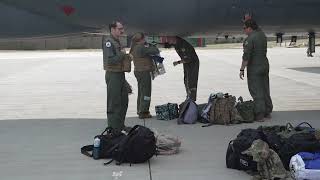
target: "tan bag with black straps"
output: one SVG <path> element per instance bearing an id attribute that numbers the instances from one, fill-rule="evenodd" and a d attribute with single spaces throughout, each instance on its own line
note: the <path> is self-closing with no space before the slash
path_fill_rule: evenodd
<path id="1" fill-rule="evenodd" d="M 210 110 L 210 120 L 209 118 L 210 123 L 215 124 L 227 125 L 232 123 L 235 119 L 236 113 L 235 115 L 234 108 L 236 100 L 236 97 L 231 95 L 225 94 L 223 97 L 219 98 L 216 99 Z"/>

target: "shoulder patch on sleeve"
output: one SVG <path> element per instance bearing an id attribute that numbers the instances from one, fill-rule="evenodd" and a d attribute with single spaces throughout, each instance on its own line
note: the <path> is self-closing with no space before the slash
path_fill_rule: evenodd
<path id="1" fill-rule="evenodd" d="M 111 47 L 111 42 L 109 41 L 108 40 L 105 44 L 106 47 L 109 48 Z"/>
<path id="2" fill-rule="evenodd" d="M 244 46 L 247 46 L 248 45 L 248 41 L 246 40 L 245 39 Z"/>

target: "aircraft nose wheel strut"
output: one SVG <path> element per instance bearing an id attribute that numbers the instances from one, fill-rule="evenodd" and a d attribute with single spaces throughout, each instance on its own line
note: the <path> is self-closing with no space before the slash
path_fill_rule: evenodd
<path id="1" fill-rule="evenodd" d="M 315 53 L 315 33 L 313 32 L 309 32 L 308 37 L 308 43 L 307 56 L 309 57 L 313 57 L 312 53 Z"/>

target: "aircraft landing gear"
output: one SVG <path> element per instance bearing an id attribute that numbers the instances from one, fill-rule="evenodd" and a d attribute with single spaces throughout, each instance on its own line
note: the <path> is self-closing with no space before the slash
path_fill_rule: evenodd
<path id="1" fill-rule="evenodd" d="M 315 33 L 313 32 L 309 32 L 308 42 L 307 57 L 313 57 L 312 53 L 315 53 Z"/>
<path id="2" fill-rule="evenodd" d="M 297 41 L 297 36 L 291 36 L 291 40 L 289 46 L 295 46 Z"/>
<path id="3" fill-rule="evenodd" d="M 280 45 L 280 47 L 283 41 L 283 33 L 276 33 L 276 43 L 278 44 L 279 42 Z"/>
<path id="4" fill-rule="evenodd" d="M 312 53 L 311 52 L 309 47 L 307 50 L 307 57 L 313 57 Z"/>

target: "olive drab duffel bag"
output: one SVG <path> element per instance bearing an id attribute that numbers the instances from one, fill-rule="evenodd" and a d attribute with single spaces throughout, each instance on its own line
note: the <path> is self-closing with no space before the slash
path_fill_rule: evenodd
<path id="1" fill-rule="evenodd" d="M 254 115 L 255 117 L 254 110 L 254 102 L 251 100 L 247 101 L 243 101 L 243 98 L 240 96 L 236 105 L 236 108 L 238 112 L 239 112 L 242 118 L 242 120 L 241 122 L 251 123 L 254 122 Z"/>

